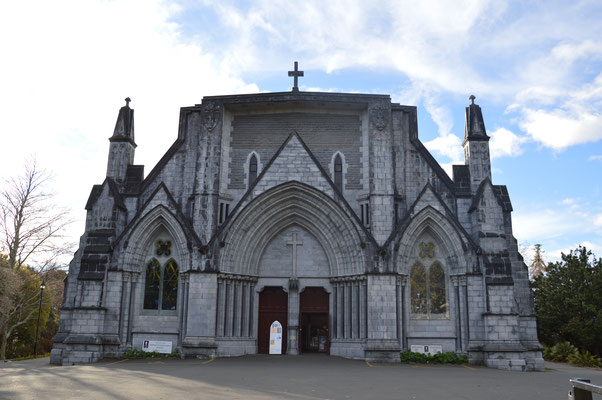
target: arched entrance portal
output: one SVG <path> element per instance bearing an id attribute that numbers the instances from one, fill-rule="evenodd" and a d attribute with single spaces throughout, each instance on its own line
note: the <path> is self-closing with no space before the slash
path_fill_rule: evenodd
<path id="1" fill-rule="evenodd" d="M 264 354 L 269 354 L 270 327 L 274 321 L 279 321 L 282 325 L 283 332 L 287 332 L 288 310 L 288 294 L 280 287 L 266 287 L 259 294 L 258 334 L 258 352 Z M 282 354 L 286 354 L 287 344 L 286 336 L 285 334 L 282 343 Z"/>
<path id="2" fill-rule="evenodd" d="M 299 353 L 317 352 L 329 354 L 330 346 L 330 337 L 329 294 L 321 287 L 306 287 L 300 296 L 300 304 L 299 325 L 300 329 L 299 342 Z"/>

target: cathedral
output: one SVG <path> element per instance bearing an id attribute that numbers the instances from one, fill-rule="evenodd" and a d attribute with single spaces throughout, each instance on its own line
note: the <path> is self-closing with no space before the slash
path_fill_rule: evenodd
<path id="1" fill-rule="evenodd" d="M 392 103 L 389 95 L 306 92 L 298 90 L 297 78 L 303 74 L 295 66 L 293 91 L 204 97 L 200 104 L 181 108 L 177 138 L 146 177 L 143 165 L 135 165 L 134 113 L 128 97 L 119 112 L 110 142 L 106 179 L 93 187 L 86 205 L 86 226 L 66 279 L 59 331 L 55 337 L 50 363 L 66 365 L 94 362 L 107 357 L 118 357 L 130 349 L 178 353 L 184 357 L 223 357 L 262 353 L 295 355 L 313 352 L 369 361 L 399 362 L 401 351 L 465 353 L 471 363 L 509 370 L 543 370 L 543 365 L 527 271 L 512 233 L 511 204 L 506 186 L 492 184 L 488 138 L 481 109 L 472 95 L 465 110 L 464 165 L 454 165 L 452 180 L 418 139 L 417 107 Z"/>

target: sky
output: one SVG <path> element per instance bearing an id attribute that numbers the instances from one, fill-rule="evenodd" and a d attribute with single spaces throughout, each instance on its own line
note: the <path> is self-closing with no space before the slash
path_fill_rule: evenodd
<path id="1" fill-rule="evenodd" d="M 5 1 L 0 4 L 0 133 L 3 141 L 0 174 L 5 177 L 20 173 L 26 159 L 36 159 L 38 165 L 54 175 L 48 189 L 56 192 L 56 205 L 70 208 L 74 221 L 67 234 L 76 243 L 84 230 L 85 204 L 93 184 L 104 182 L 109 144 L 119 109 L 128 95 L 135 110 L 136 164 L 144 164 L 147 174 L 177 137 L 179 108 L 200 103 L 204 96 L 291 90 L 292 80 L 286 75 L 296 60 L 306 75 L 298 81 L 301 91 L 320 91 L 389 94 L 393 102 L 417 106 L 419 137 L 449 174 L 452 164 L 463 164 L 464 110 L 472 93 L 481 107 L 490 141 L 493 183 L 508 186 L 514 210 L 512 216 L 514 233 L 528 260 L 534 244 L 541 244 L 545 261 L 557 261 L 561 254 L 583 244 L 602 257 L 602 22 L 602 1 L 514 1 L 494 0 L 424 1 L 310 0 L 299 2 L 276 0 L 238 1 L 79 0 Z"/>

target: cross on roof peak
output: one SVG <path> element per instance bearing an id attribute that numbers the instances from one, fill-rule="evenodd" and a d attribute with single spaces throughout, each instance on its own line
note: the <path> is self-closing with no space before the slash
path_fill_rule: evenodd
<path id="1" fill-rule="evenodd" d="M 125 98 L 126 103 L 126 107 L 129 107 L 129 103 L 131 102 L 131 99 L 128 97 Z"/>
<path id="2" fill-rule="evenodd" d="M 475 96 L 471 94 L 469 98 L 469 101 L 470 99 L 472 105 L 474 105 L 474 101 L 476 98 Z"/>
<path id="3" fill-rule="evenodd" d="M 298 68 L 298 62 L 294 60 L 294 71 L 288 71 L 288 75 L 289 77 L 293 76 L 294 78 L 294 85 L 292 89 L 293 92 L 297 92 L 299 91 L 298 86 L 298 77 L 303 77 L 304 75 L 304 71 L 299 71 Z"/>

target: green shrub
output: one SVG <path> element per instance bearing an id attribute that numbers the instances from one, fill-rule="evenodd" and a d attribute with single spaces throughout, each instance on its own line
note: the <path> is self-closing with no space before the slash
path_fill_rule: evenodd
<path id="1" fill-rule="evenodd" d="M 142 350 L 135 348 L 131 348 L 133 349 L 128 350 L 123 353 L 123 358 L 180 358 L 179 350 L 175 349 L 171 354 L 166 354 L 155 352 L 146 352 Z"/>
<path id="2" fill-rule="evenodd" d="M 467 363 L 467 355 L 459 355 L 453 352 L 440 353 L 440 352 L 432 355 L 420 353 L 413 352 L 409 350 L 404 350 L 401 354 L 400 358 L 402 363 L 411 363 L 434 364 L 458 364 Z"/>
<path id="3" fill-rule="evenodd" d="M 569 357 L 570 356 L 578 352 L 577 348 L 567 341 L 559 343 L 552 347 L 552 360 L 560 362 L 567 362 Z"/>
<path id="4" fill-rule="evenodd" d="M 587 350 L 583 349 L 580 353 L 576 352 L 568 356 L 568 361 L 572 364 L 579 366 L 590 367 L 598 367 L 602 366 L 601 359 L 593 355 Z"/>
<path id="5" fill-rule="evenodd" d="M 554 352 L 553 347 L 548 347 L 550 346 L 543 345 L 543 349 L 542 355 L 544 359 L 545 360 L 549 361 L 553 361 L 554 359 Z"/>

